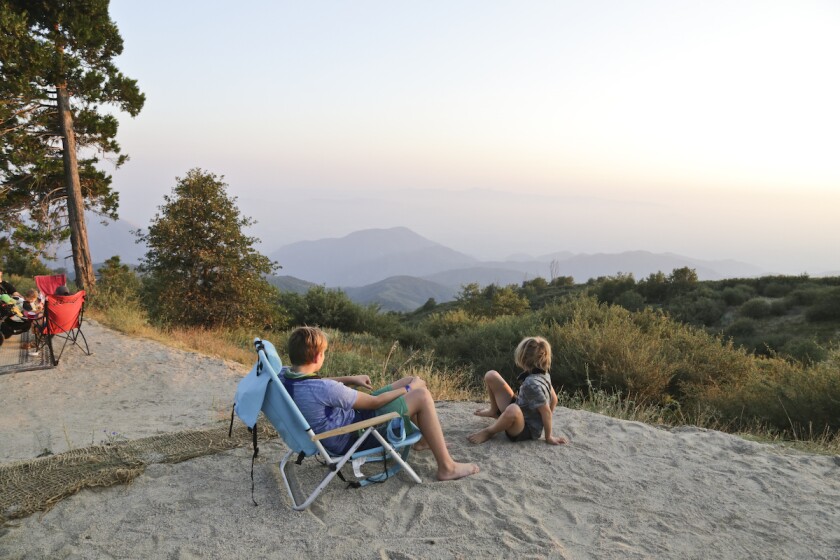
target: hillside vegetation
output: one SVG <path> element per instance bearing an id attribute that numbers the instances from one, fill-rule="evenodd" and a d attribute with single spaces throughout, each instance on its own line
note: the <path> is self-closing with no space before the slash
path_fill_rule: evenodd
<path id="1" fill-rule="evenodd" d="M 336 374 L 366 373 L 383 382 L 410 372 L 433 378 L 438 398 L 482 398 L 481 376 L 493 368 L 511 380 L 515 374 L 511 351 L 524 335 L 539 334 L 550 340 L 554 353 L 552 380 L 563 395 L 563 403 L 663 424 L 691 424 L 736 432 L 750 432 L 788 439 L 821 441 L 830 450 L 837 449 L 840 420 L 840 348 L 836 345 L 840 315 L 840 278 L 777 277 L 698 282 L 690 269 L 677 269 L 669 275 L 658 274 L 637 282 L 629 275 L 600 278 L 578 285 L 570 278 L 540 279 L 506 287 L 466 285 L 453 303 L 438 304 L 432 299 L 412 313 L 381 313 L 377 307 L 356 305 L 342 292 L 315 287 L 303 294 L 277 293 L 273 315 L 278 322 L 230 329 L 181 329 L 150 316 L 141 295 L 143 287 L 131 270 L 115 261 L 102 269 L 98 292 L 91 302 L 96 317 L 118 329 L 171 340 L 215 354 L 232 347 L 226 356 L 247 363 L 252 359 L 250 345 L 254 335 L 265 336 L 282 348 L 289 329 L 298 324 L 319 325 L 329 330 L 334 350 L 326 371 Z M 733 330 L 746 323 L 753 328 Z"/>
<path id="2" fill-rule="evenodd" d="M 491 368 L 511 379 L 515 374 L 511 351 L 524 335 L 537 334 L 547 337 L 555 353 L 551 376 L 566 403 L 665 424 L 692 424 L 736 432 L 751 432 L 788 439 L 836 442 L 840 421 L 840 350 L 837 346 L 839 278 L 778 277 L 698 283 L 689 270 L 678 270 L 636 282 L 628 276 L 607 277 L 577 285 L 568 277 L 532 280 L 519 286 L 465 286 L 456 301 L 440 305 L 431 300 L 411 314 L 381 313 L 376 306 L 361 306 L 350 301 L 343 292 L 314 287 L 304 294 L 278 293 L 273 316 L 283 318 L 278 324 L 234 328 L 181 329 L 150 317 L 141 295 L 142 286 L 129 268 L 113 261 L 101 270 L 100 291 L 91 302 L 97 317 L 116 328 L 131 332 L 153 332 L 210 353 L 220 353 L 225 346 L 237 348 L 226 356 L 247 363 L 252 359 L 250 345 L 254 335 L 265 336 L 282 349 L 289 329 L 297 324 L 319 325 L 329 330 L 333 343 L 328 373 L 367 373 L 384 382 L 398 375 L 413 373 L 435 378 L 439 398 L 482 398 L 481 376 Z M 755 327 L 745 345 L 724 331 L 747 318 Z M 760 333 L 774 334 L 782 348 L 799 348 L 810 341 L 808 352 L 790 353 L 771 347 Z M 771 310 L 755 312 L 756 301 L 765 301 Z"/>

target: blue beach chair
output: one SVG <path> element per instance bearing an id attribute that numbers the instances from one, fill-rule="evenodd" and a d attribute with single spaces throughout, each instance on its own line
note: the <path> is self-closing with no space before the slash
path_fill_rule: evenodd
<path id="1" fill-rule="evenodd" d="M 274 427 L 290 449 L 280 462 L 280 471 L 294 509 L 299 511 L 308 508 L 321 492 L 337 475 L 342 478 L 341 468 L 350 460 L 358 481 L 356 485 L 363 486 L 376 482 L 383 482 L 404 468 L 414 482 L 421 483 L 421 479 L 407 462 L 411 446 L 421 438 L 421 434 L 417 428 L 407 437 L 402 418 L 394 412 L 318 434 L 314 433 L 287 391 L 280 378 L 283 367 L 275 348 L 270 342 L 256 338 L 254 342 L 258 357 L 257 362 L 250 373 L 240 383 L 237 389 L 234 407 L 237 414 L 249 428 L 254 428 L 260 410 Z M 299 503 L 287 476 L 290 460 L 295 455 L 299 456 L 295 464 L 300 465 L 305 457 L 318 456 L 328 472 L 311 494 Z M 321 443 L 324 438 L 359 431 L 361 435 L 343 456 L 332 456 Z M 371 476 L 364 476 L 359 469 L 365 461 L 379 461 L 386 460 L 383 470 Z M 371 449 L 356 451 L 368 437 L 375 437 L 380 445 Z M 392 460 L 392 465 L 387 468 L 387 462 Z M 377 427 L 385 432 L 384 436 Z"/>

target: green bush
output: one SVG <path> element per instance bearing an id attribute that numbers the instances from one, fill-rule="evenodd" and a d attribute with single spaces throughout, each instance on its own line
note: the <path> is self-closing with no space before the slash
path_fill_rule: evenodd
<path id="1" fill-rule="evenodd" d="M 794 286 L 790 283 L 770 282 L 764 286 L 761 292 L 763 296 L 771 298 L 780 298 L 785 296 L 793 290 Z"/>
<path id="2" fill-rule="evenodd" d="M 108 309 L 115 306 L 126 305 L 130 307 L 139 305 L 140 299 L 141 281 L 134 271 L 126 264 L 121 263 L 119 256 L 113 256 L 104 263 L 97 272 L 99 277 L 94 295 L 91 298 L 91 305 L 101 309 Z"/>
<path id="3" fill-rule="evenodd" d="M 768 317 L 770 314 L 770 305 L 768 301 L 762 298 L 753 298 L 741 305 L 739 312 L 741 316 L 756 319 L 760 319 Z"/>
<path id="4" fill-rule="evenodd" d="M 440 313 L 435 313 L 429 316 L 421 325 L 429 335 L 434 338 L 457 336 L 461 331 L 472 328 L 486 321 L 471 315 L 466 311 L 462 309 L 456 309 Z"/>
<path id="5" fill-rule="evenodd" d="M 737 284 L 739 285 L 724 288 L 721 292 L 723 299 L 728 306 L 739 306 L 750 299 L 755 296 L 755 290 L 750 286 L 743 284 Z"/>
<path id="6" fill-rule="evenodd" d="M 547 337 L 552 346 L 554 356 L 552 370 L 553 376 L 566 390 L 573 391 L 585 388 L 591 383 L 597 388 L 619 391 L 636 399 L 651 402 L 658 402 L 662 400 L 674 374 L 674 368 L 662 351 L 662 340 L 655 336 L 651 336 L 642 325 L 636 323 L 631 313 L 619 306 L 594 309 L 595 303 L 590 300 L 582 300 L 570 321 L 564 324 L 553 324 L 549 330 Z"/>
<path id="7" fill-rule="evenodd" d="M 645 308 L 645 300 L 643 296 L 634 290 L 633 290 L 622 293 L 618 298 L 615 303 L 630 311 L 640 311 Z"/>
<path id="8" fill-rule="evenodd" d="M 810 364 L 827 359 L 829 352 L 826 348 L 811 339 L 795 338 L 786 342 L 780 349 L 781 352 L 805 364 Z"/>
<path id="9" fill-rule="evenodd" d="M 686 323 L 702 326 L 711 326 L 717 324 L 723 316 L 726 310 L 725 304 L 714 291 L 705 288 L 673 297 L 667 306 L 667 310 L 674 318 Z"/>
<path id="10" fill-rule="evenodd" d="M 289 314 L 291 325 L 307 325 L 339 330 L 345 332 L 355 333 L 366 332 L 386 332 L 387 328 L 396 329 L 397 322 L 389 319 L 384 315 L 379 315 L 376 306 L 363 307 L 353 302 L 343 291 L 328 289 L 322 286 L 314 286 L 303 296 L 292 293 L 282 293 L 278 298 L 278 305 Z"/>
<path id="11" fill-rule="evenodd" d="M 791 306 L 808 306 L 814 304 L 824 295 L 827 290 L 826 288 L 814 286 L 808 286 L 796 289 L 789 293 L 785 298 Z"/>
<path id="12" fill-rule="evenodd" d="M 738 318 L 726 329 L 725 333 L 729 336 L 736 337 L 748 337 L 754 335 L 756 331 L 756 324 L 754 320 L 749 318 Z"/>
<path id="13" fill-rule="evenodd" d="M 746 422 L 759 422 L 779 430 L 792 431 L 797 438 L 826 430 L 837 431 L 840 427 L 840 369 L 840 353 L 835 350 L 830 353 L 827 360 L 811 366 L 788 362 L 777 358 L 756 358 L 756 366 L 750 373 L 716 391 L 708 390 L 705 395 L 706 404 L 717 411 L 721 420 L 731 423 L 735 427 Z"/>
<path id="14" fill-rule="evenodd" d="M 840 320 L 840 287 L 830 289 L 824 294 L 807 309 L 805 315 L 807 320 L 812 322 L 823 321 L 835 321 Z"/>
<path id="15" fill-rule="evenodd" d="M 498 371 L 509 380 L 513 379 L 516 373 L 513 361 L 513 352 L 518 343 L 526 336 L 545 336 L 545 329 L 541 324 L 536 314 L 531 313 L 519 316 L 508 316 L 476 322 L 471 325 L 460 323 L 458 330 L 447 336 L 442 336 L 436 339 L 434 347 L 436 354 L 449 360 L 456 365 L 469 365 L 477 377 L 492 369 Z"/>
<path id="16" fill-rule="evenodd" d="M 778 299 L 770 303 L 770 314 L 774 316 L 784 316 L 790 311 L 791 307 L 790 302 L 786 299 Z"/>

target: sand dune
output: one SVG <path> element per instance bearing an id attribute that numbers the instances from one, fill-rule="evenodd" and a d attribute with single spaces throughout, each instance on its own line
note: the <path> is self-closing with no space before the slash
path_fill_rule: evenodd
<path id="1" fill-rule="evenodd" d="M 472 415 L 475 404 L 443 402 L 438 405 L 453 457 L 480 463 L 483 472 L 462 481 L 434 483 L 434 462 L 429 452 L 412 454 L 412 462 L 425 483 L 416 485 L 405 476 L 360 490 L 347 489 L 337 480 L 306 513 L 292 512 L 275 465 L 285 449 L 277 440 L 264 445 L 255 470 L 257 508 L 250 501 L 250 450 L 239 449 L 175 464 L 154 464 L 130 485 L 84 491 L 59 503 L 48 513 L 14 521 L 0 530 L 0 558 L 229 558 L 234 557 L 421 558 L 840 558 L 840 457 L 800 454 L 713 431 L 690 428 L 667 430 L 568 409 L 555 411 L 555 427 L 572 440 L 569 446 L 553 447 L 540 442 L 512 444 L 499 437 L 479 447 L 468 443 L 465 436 L 488 422 Z M 72 352 L 56 370 L 0 376 L 0 432 L 2 461 L 32 458 L 47 430 L 53 452 L 88 443 L 106 429 L 132 438 L 207 425 L 230 403 L 237 381 L 248 368 L 126 337 L 92 324 L 89 335 L 96 354 L 88 358 Z M 299 478 L 306 485 L 317 473 L 310 462 Z"/>

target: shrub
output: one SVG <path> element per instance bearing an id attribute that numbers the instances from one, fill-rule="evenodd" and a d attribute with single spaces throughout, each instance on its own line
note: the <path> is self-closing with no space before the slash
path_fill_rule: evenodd
<path id="1" fill-rule="evenodd" d="M 513 362 L 513 351 L 524 336 L 541 335 L 545 336 L 546 328 L 540 323 L 537 314 L 528 314 L 520 316 L 504 316 L 492 320 L 472 321 L 470 325 L 459 321 L 458 330 L 450 335 L 437 338 L 433 347 L 438 355 L 448 359 L 454 364 L 469 366 L 478 377 L 491 369 L 498 371 L 511 381 L 516 372 Z"/>
<path id="2" fill-rule="evenodd" d="M 826 292 L 825 288 L 813 286 L 809 286 L 795 289 L 787 295 L 785 299 L 793 306 L 807 306 L 816 303 L 822 296 Z"/>
<path id="3" fill-rule="evenodd" d="M 770 282 L 764 286 L 761 292 L 763 296 L 773 298 L 780 298 L 785 296 L 793 290 L 794 286 L 788 283 L 774 282 Z"/>
<path id="4" fill-rule="evenodd" d="M 810 364 L 825 360 L 829 354 L 828 350 L 812 339 L 794 338 L 786 342 L 780 349 L 781 352 L 805 364 Z"/>
<path id="5" fill-rule="evenodd" d="M 645 298 L 635 290 L 631 290 L 623 293 L 617 298 L 616 303 L 622 307 L 630 311 L 639 311 L 645 308 Z"/>
<path id="6" fill-rule="evenodd" d="M 374 306 L 363 307 L 353 302 L 343 291 L 328 289 L 322 286 L 316 286 L 309 289 L 305 295 L 301 296 L 296 294 L 286 293 L 279 296 L 278 300 L 280 305 L 289 313 L 293 325 L 308 325 L 354 333 L 367 332 L 386 333 L 390 329 L 396 329 L 397 321 L 390 319 L 385 315 L 378 314 L 378 309 Z"/>
<path id="7" fill-rule="evenodd" d="M 634 289 L 636 285 L 635 280 L 632 273 L 628 274 L 619 273 L 615 276 L 611 276 L 601 277 L 594 281 L 594 289 L 599 301 L 612 304 L 617 302 L 620 296 L 625 293 Z"/>
<path id="8" fill-rule="evenodd" d="M 673 365 L 669 363 L 661 350 L 661 340 L 656 336 L 651 336 L 646 327 L 636 322 L 630 312 L 618 306 L 599 305 L 590 299 L 581 299 L 574 303 L 574 311 L 570 320 L 564 324 L 555 324 L 550 327 L 547 338 L 552 345 L 554 357 L 552 369 L 553 377 L 568 390 L 574 391 L 587 387 L 590 381 L 597 387 L 601 387 L 647 401 L 658 402 L 664 397 L 674 372 Z M 654 311 L 647 311 L 640 314 L 650 316 Z"/>
<path id="9" fill-rule="evenodd" d="M 741 305 L 739 312 L 741 316 L 755 319 L 759 319 L 767 317 L 770 315 L 770 305 L 764 298 L 753 298 Z"/>
<path id="10" fill-rule="evenodd" d="M 763 423 L 779 430 L 789 430 L 796 439 L 809 433 L 840 429 L 840 377 L 836 374 L 840 366 L 840 353 L 835 350 L 830 353 L 827 360 L 811 366 L 788 362 L 778 358 L 756 358 L 756 366 L 746 375 L 714 391 L 708 390 L 704 396 L 707 404 L 719 412 L 720 417 L 736 425 L 746 421 Z"/>
<path id="11" fill-rule="evenodd" d="M 833 321 L 840 320 L 840 288 L 834 288 L 828 291 L 807 309 L 805 315 L 807 320 L 812 322 L 823 321 Z"/>
<path id="12" fill-rule="evenodd" d="M 755 290 L 750 286 L 743 284 L 724 288 L 721 293 L 724 300 L 728 306 L 739 306 L 750 299 L 755 296 Z"/>
<path id="13" fill-rule="evenodd" d="M 770 314 L 774 316 L 783 316 L 787 314 L 791 307 L 790 302 L 786 299 L 778 299 L 770 303 Z"/>
<path id="14" fill-rule="evenodd" d="M 137 275 L 126 264 L 122 264 L 119 256 L 113 256 L 107 260 L 98 271 L 99 279 L 97 283 L 95 293 L 91 299 L 91 304 L 102 309 L 106 309 L 118 305 L 138 305 L 140 301 L 141 282 Z"/>
<path id="15" fill-rule="evenodd" d="M 429 316 L 422 324 L 423 327 L 430 336 L 434 338 L 455 336 L 461 331 L 472 327 L 481 322 L 481 320 L 471 315 L 462 309 L 458 309 L 440 313 L 436 313 Z"/>
<path id="16" fill-rule="evenodd" d="M 735 337 L 749 337 L 756 333 L 756 324 L 754 320 L 749 318 L 738 318 L 725 331 L 727 335 Z"/>
<path id="17" fill-rule="evenodd" d="M 726 310 L 725 304 L 714 291 L 704 288 L 674 297 L 667 306 L 669 313 L 678 320 L 695 325 L 710 326 L 717 324 L 723 316 Z"/>

